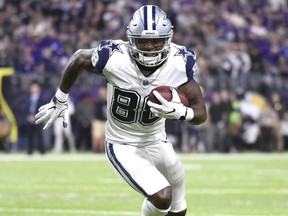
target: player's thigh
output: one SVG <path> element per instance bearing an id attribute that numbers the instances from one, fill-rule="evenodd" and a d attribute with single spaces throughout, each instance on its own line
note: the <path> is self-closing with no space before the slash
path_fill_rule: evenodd
<path id="1" fill-rule="evenodd" d="M 164 142 L 154 146 L 149 146 L 147 150 L 148 151 L 151 158 L 159 171 L 166 177 L 170 184 L 174 184 L 174 183 L 184 179 L 185 178 L 185 174 L 183 165 L 179 157 L 174 150 L 172 144 L 168 142 Z"/>
<path id="2" fill-rule="evenodd" d="M 133 146 L 113 144 L 106 144 L 106 153 L 109 159 L 110 163 L 118 174 L 133 188 L 145 196 L 152 195 L 166 187 L 169 186 L 169 183 L 165 177 L 159 171 L 155 166 L 145 148 L 138 148 Z"/>

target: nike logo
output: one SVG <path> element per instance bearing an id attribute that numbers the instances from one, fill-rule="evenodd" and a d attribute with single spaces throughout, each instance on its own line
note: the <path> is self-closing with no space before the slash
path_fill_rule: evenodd
<path id="1" fill-rule="evenodd" d="M 164 113 L 166 114 L 169 114 L 175 112 L 176 111 L 174 107 L 173 110 L 169 112 Z"/>

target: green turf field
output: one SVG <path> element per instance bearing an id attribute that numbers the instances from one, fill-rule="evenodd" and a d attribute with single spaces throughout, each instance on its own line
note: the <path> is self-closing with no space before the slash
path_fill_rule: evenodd
<path id="1" fill-rule="evenodd" d="M 109 216 L 140 216 L 142 197 L 135 192 L 114 173 L 104 156 L 95 154 L 63 155 L 58 156 L 48 155 L 44 158 L 36 155 L 29 159 L 22 155 L 10 155 L 0 154 L 0 216 L 78 216 L 82 215 Z M 288 154 L 252 154 L 216 155 L 200 155 L 194 154 L 181 156 L 186 169 L 187 187 L 188 216 L 240 216 L 244 215 L 279 216 L 288 215 Z"/>

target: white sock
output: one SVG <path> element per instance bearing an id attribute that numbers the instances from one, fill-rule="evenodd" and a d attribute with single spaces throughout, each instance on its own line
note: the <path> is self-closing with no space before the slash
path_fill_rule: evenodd
<path id="1" fill-rule="evenodd" d="M 147 198 L 143 201 L 142 208 L 142 216 L 164 216 L 168 213 L 170 208 L 165 210 L 156 208 L 151 202 L 147 200 Z"/>

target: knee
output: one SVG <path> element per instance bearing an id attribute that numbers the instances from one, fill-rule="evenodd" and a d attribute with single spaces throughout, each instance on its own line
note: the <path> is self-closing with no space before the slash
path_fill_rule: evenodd
<path id="1" fill-rule="evenodd" d="M 170 207 L 172 200 L 172 190 L 170 186 L 167 187 L 161 190 L 149 197 L 148 198 L 149 201 L 156 207 L 160 209 L 166 209 L 170 208 Z"/>

